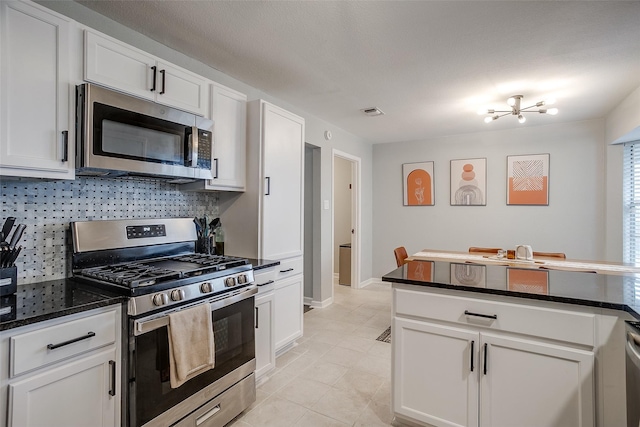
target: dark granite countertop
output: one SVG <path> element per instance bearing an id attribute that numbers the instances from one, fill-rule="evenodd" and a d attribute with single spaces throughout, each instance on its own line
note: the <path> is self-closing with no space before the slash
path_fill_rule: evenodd
<path id="1" fill-rule="evenodd" d="M 32 284 L 19 285 L 15 294 L 0 298 L 0 312 L 4 314 L 0 315 L 0 331 L 6 330 L 92 309 L 126 302 L 128 298 L 92 287 L 88 287 L 69 279 L 62 279 Z"/>
<path id="2" fill-rule="evenodd" d="M 268 268 L 273 266 L 280 265 L 280 261 L 275 261 L 263 259 L 258 259 L 248 258 L 249 261 L 252 265 L 254 270 L 259 270 Z"/>
<path id="3" fill-rule="evenodd" d="M 625 311 L 640 320 L 640 275 L 631 274 L 621 275 L 598 274 L 589 272 L 564 271 L 547 269 L 525 269 L 500 265 L 487 265 L 441 261 L 412 261 L 383 276 L 382 281 L 439 288 L 462 290 L 463 291 L 507 296 L 605 308 Z"/>

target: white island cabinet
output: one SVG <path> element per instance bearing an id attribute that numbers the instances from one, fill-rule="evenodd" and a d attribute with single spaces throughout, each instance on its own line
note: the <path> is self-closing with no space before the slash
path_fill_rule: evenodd
<path id="1" fill-rule="evenodd" d="M 115 305 L 21 327 L 2 332 L 0 343 L 1 359 L 4 363 L 1 369 L 0 398 L 7 403 L 7 411 L 1 419 L 0 425 L 10 427 L 36 427 L 40 426 L 55 427 L 115 427 L 121 425 L 121 306 Z"/>
<path id="2" fill-rule="evenodd" d="M 394 283 L 393 331 L 392 404 L 394 415 L 399 419 L 426 426 L 537 427 L 589 427 L 600 425 L 625 427 L 619 413 L 623 406 L 610 411 L 623 398 L 608 384 L 607 375 L 617 373 L 621 362 L 618 357 L 621 338 L 619 318 L 605 310 L 564 304 L 468 293 Z"/>
<path id="3" fill-rule="evenodd" d="M 75 103 L 71 72 L 75 57 L 70 51 L 74 22 L 65 17 L 33 3 L 16 1 L 0 1 L 0 175 L 31 178 L 74 179 L 74 135 L 73 110 Z"/>

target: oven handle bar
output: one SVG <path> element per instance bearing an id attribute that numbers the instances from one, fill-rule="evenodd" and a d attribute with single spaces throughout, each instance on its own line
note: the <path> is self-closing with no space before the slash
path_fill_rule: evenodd
<path id="1" fill-rule="evenodd" d="M 134 321 L 134 336 L 138 336 L 165 326 L 169 325 L 169 314 L 175 312 L 202 304 L 208 302 L 211 306 L 212 311 L 225 307 L 248 298 L 252 297 L 257 294 L 258 290 L 256 285 L 251 285 L 242 289 L 231 295 L 228 292 L 223 295 L 204 300 L 201 300 L 195 303 L 182 306 L 178 308 L 153 315 Z"/>

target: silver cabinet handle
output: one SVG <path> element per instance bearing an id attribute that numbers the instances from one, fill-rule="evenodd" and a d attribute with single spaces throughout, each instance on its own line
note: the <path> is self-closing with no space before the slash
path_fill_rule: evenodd
<path id="1" fill-rule="evenodd" d="M 198 426 L 204 423 L 205 422 L 214 415 L 221 410 L 221 407 L 219 403 L 218 405 L 214 407 L 214 408 L 203 415 L 203 416 L 196 419 L 196 426 Z"/>

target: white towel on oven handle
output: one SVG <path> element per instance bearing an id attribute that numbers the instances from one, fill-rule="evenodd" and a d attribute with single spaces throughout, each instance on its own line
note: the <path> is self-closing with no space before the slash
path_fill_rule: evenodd
<path id="1" fill-rule="evenodd" d="M 182 310 L 169 314 L 168 336 L 169 342 L 170 376 L 171 388 L 178 388 L 187 381 L 215 366 L 215 347 L 210 303 L 204 303 L 194 307 Z"/>

